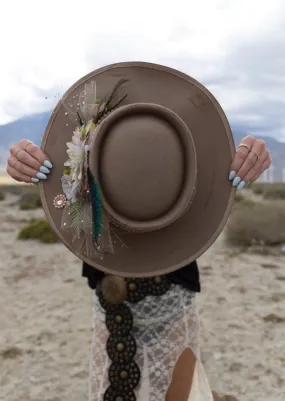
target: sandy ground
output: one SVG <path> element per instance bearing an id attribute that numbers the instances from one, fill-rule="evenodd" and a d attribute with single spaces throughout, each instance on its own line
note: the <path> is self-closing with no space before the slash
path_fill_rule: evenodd
<path id="1" fill-rule="evenodd" d="M 83 401 L 88 399 L 88 372 L 92 317 L 92 292 L 81 275 L 80 262 L 61 244 L 43 246 L 37 242 L 17 242 L 17 233 L 28 218 L 42 216 L 43 211 L 22 212 L 12 205 L 16 198 L 10 198 L 0 203 L 1 242 L 0 253 L 0 308 L 1 312 L 0 327 L 0 401 Z M 285 401 L 285 257 L 254 255 L 226 249 L 221 236 L 215 244 L 199 261 L 203 293 L 197 297 L 201 316 L 202 335 L 201 342 L 203 359 L 211 386 L 218 393 L 234 395 L 238 401 Z"/>

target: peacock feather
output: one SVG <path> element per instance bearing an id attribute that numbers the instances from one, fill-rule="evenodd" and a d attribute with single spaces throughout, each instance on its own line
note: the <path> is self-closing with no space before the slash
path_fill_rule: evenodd
<path id="1" fill-rule="evenodd" d="M 92 208 L 92 239 L 96 247 L 99 248 L 99 239 L 101 234 L 102 224 L 102 206 L 100 194 L 99 187 L 90 169 L 88 167 L 87 171 L 89 186 L 89 191 Z"/>
<path id="2" fill-rule="evenodd" d="M 128 81 L 127 79 L 122 79 L 117 82 L 117 83 L 111 93 L 101 100 L 99 102 L 99 110 L 100 110 L 100 106 L 103 106 L 103 109 L 99 111 L 94 120 L 94 123 L 97 124 L 106 114 L 107 113 L 113 110 L 119 106 L 127 96 L 127 95 L 124 96 L 113 105 L 112 102 L 113 101 L 115 97 L 117 97 L 122 87 L 122 85 Z"/>

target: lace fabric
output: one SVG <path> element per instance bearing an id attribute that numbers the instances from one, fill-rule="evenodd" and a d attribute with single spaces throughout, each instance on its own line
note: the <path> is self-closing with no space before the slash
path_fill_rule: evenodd
<path id="1" fill-rule="evenodd" d="M 171 289 L 165 294 L 159 297 L 155 296 L 149 296 L 136 304 L 128 303 L 134 318 L 133 334 L 137 344 L 137 351 L 135 359 L 141 371 L 141 379 L 138 387 L 135 392 L 137 401 L 165 401 L 165 397 L 171 382 L 174 368 L 180 355 L 188 348 L 192 349 L 197 359 L 191 392 L 188 401 L 214 401 L 200 358 L 199 343 L 199 320 L 196 308 L 195 293 L 177 285 L 172 285 Z M 94 320 L 90 367 L 90 378 L 89 401 L 103 401 L 104 394 L 109 385 L 108 370 L 110 363 L 106 350 L 106 343 L 109 333 L 105 324 L 105 313 L 95 296 L 94 303 Z"/>

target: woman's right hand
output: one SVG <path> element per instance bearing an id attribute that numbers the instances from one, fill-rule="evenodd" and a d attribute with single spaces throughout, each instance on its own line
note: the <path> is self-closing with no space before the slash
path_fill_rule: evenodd
<path id="1" fill-rule="evenodd" d="M 51 168 L 53 167 L 47 156 L 43 153 L 41 149 L 32 142 L 26 139 L 23 139 L 17 144 L 11 147 L 10 151 L 10 155 L 7 162 L 7 167 L 6 171 L 11 177 L 17 181 L 21 182 L 30 183 L 37 183 L 41 180 L 46 180 L 47 176 L 50 172 Z"/>

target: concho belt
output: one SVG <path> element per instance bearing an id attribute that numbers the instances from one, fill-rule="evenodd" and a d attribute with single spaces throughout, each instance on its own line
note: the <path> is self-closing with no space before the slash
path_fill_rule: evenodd
<path id="1" fill-rule="evenodd" d="M 98 286 L 96 292 L 98 296 L 100 304 L 106 313 L 106 325 L 110 334 L 106 346 L 111 363 L 108 374 L 110 384 L 104 395 L 104 401 L 136 401 L 136 397 L 134 392 L 140 381 L 141 375 L 139 367 L 134 360 L 136 353 L 137 347 L 135 339 L 132 334 L 133 322 L 133 316 L 131 310 L 125 302 L 134 303 L 141 301 L 148 295 L 159 296 L 165 294 L 169 289 L 172 283 L 166 276 L 160 276 L 152 278 L 123 278 L 111 275 L 105 277 Z"/>

